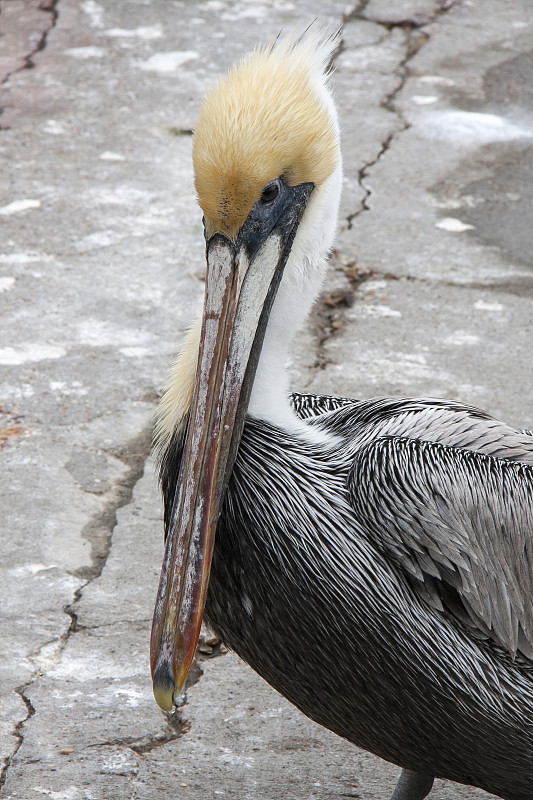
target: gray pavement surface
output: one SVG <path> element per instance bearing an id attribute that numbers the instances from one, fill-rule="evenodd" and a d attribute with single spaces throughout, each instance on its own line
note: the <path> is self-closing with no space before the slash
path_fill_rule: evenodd
<path id="1" fill-rule="evenodd" d="M 295 388 L 361 397 L 390 394 L 443 396 L 479 405 L 515 424 L 531 428 L 533 273 L 531 206 L 533 191 L 533 4 L 525 0 L 372 0 L 348 7 L 342 2 L 117 0 L 109 4 L 92 0 L 0 0 L 0 445 L 2 513 L 0 520 L 0 725 L 1 791 L 8 800 L 124 800 L 234 798 L 241 800 L 331 800 L 346 797 L 387 800 L 399 771 L 309 722 L 232 654 L 205 642 L 184 709 L 174 717 L 162 714 L 153 701 L 148 666 L 148 632 L 162 553 L 162 511 L 148 448 L 154 409 L 169 366 L 202 296 L 203 237 L 192 184 L 190 133 L 201 98 L 216 76 L 253 45 L 312 20 L 344 28 L 333 80 L 342 123 L 345 179 L 339 235 L 325 292 L 296 345 L 292 365 Z M 438 781 L 432 799 L 489 798 L 485 792 Z"/>

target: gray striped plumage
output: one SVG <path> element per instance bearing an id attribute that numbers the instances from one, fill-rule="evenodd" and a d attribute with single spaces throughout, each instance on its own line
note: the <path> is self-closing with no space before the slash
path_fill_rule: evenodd
<path id="1" fill-rule="evenodd" d="M 478 786 L 509 800 L 531 799 L 533 780 L 533 436 L 514 430 L 476 409 L 455 403 L 433 400 L 380 399 L 361 402 L 308 395 L 293 395 L 293 406 L 300 417 L 336 436 L 334 446 L 312 445 L 262 421 L 247 419 L 217 531 L 205 617 L 226 643 L 308 716 L 360 746 L 411 771 Z M 174 441 L 162 458 L 161 475 L 167 508 L 173 501 L 180 449 Z M 404 792 L 399 786 L 395 798 L 423 797 L 426 793 Z"/>

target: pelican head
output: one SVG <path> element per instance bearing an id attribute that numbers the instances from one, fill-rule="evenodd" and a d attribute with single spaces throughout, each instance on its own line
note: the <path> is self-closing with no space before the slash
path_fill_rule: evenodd
<path id="1" fill-rule="evenodd" d="M 191 330 L 162 404 L 156 435 L 160 450 L 165 448 L 180 425 L 187 428 L 174 504 L 167 532 L 165 554 L 152 626 L 151 659 L 154 694 L 161 708 L 171 711 L 174 697 L 181 692 L 197 644 L 204 607 L 217 522 L 242 433 L 246 412 L 261 414 L 261 406 L 282 370 L 286 344 L 307 314 L 321 284 L 326 256 L 335 232 L 341 181 L 341 164 L 338 123 L 327 81 L 327 68 L 339 40 L 334 36 L 308 34 L 299 38 L 292 37 L 251 53 L 222 78 L 205 98 L 194 134 L 193 157 L 196 191 L 204 219 L 207 267 L 203 320 Z"/>

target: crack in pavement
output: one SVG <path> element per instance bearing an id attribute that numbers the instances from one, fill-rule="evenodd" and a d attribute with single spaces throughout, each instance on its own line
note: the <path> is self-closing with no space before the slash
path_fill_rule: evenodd
<path id="1" fill-rule="evenodd" d="M 49 13 L 51 17 L 49 26 L 43 31 L 40 38 L 37 42 L 35 47 L 29 54 L 24 57 L 26 63 L 24 68 L 33 68 L 35 65 L 32 59 L 39 52 L 45 49 L 49 33 L 56 25 L 59 14 L 58 9 L 59 0 L 41 0 L 38 6 L 38 10 Z"/>
<path id="2" fill-rule="evenodd" d="M 120 746 L 127 747 L 138 755 L 144 755 L 172 742 L 189 732 L 191 725 L 190 721 L 183 716 L 182 709 L 186 704 L 186 700 L 182 706 L 176 707 L 171 713 L 161 712 L 165 719 L 167 729 L 165 733 L 154 734 L 148 733 L 141 737 L 120 737 L 90 744 L 87 749 L 108 746 Z M 185 687 L 185 692 L 198 683 L 204 673 L 200 665 L 205 661 L 211 660 L 224 655 L 229 651 L 217 637 L 201 635 L 199 640 L 196 655 L 188 674 Z M 79 626 L 76 630 L 85 630 L 84 626 Z"/>
<path id="3" fill-rule="evenodd" d="M 424 27 L 434 22 L 449 11 L 460 0 L 436 0 L 433 13 L 423 13 L 403 14 L 400 12 L 396 15 L 386 14 L 388 13 L 365 16 L 371 0 L 361 0 L 353 10 L 345 15 L 346 21 L 351 21 L 355 19 L 361 19 L 379 24 L 390 30 L 394 28 L 405 28 L 411 30 Z"/>
<path id="4" fill-rule="evenodd" d="M 144 755 L 177 739 L 190 729 L 190 723 L 186 720 L 182 719 L 181 715 L 174 713 L 164 714 L 166 720 L 167 730 L 165 733 L 156 735 L 151 734 L 147 734 L 139 738 L 131 737 L 117 738 L 100 742 L 96 742 L 88 745 L 87 749 L 110 746 L 112 747 L 123 746 L 127 747 L 138 755 Z"/>
<path id="5" fill-rule="evenodd" d="M 65 613 L 72 619 L 64 638 L 62 650 L 72 634 L 84 629 L 78 622 L 78 616 L 73 606 L 82 598 L 84 589 L 101 575 L 111 551 L 113 532 L 117 524 L 117 514 L 120 509 L 131 502 L 136 484 L 143 477 L 146 461 L 151 451 L 152 425 L 146 427 L 120 452 L 111 453 L 128 466 L 128 473 L 114 485 L 115 495 L 107 504 L 105 508 L 85 526 L 81 534 L 91 542 L 93 567 L 77 569 L 75 575 L 88 578 L 83 585 L 76 590 L 73 601 L 64 608 Z"/>
<path id="6" fill-rule="evenodd" d="M 346 309 L 353 305 L 357 288 L 364 282 L 375 275 L 374 270 L 360 270 L 354 260 L 344 265 L 340 263 L 335 264 L 330 258 L 330 268 L 334 269 L 335 275 L 341 277 L 341 287 L 324 292 L 320 295 L 313 318 L 313 331 L 317 340 L 316 357 L 313 367 L 313 378 L 317 371 L 324 370 L 329 362 L 326 352 L 326 343 L 341 331 L 343 323 L 342 318 Z M 340 262 L 339 251 L 334 251 L 333 257 Z"/>
<path id="7" fill-rule="evenodd" d="M 398 78 L 397 85 L 383 97 L 379 105 L 396 116 L 402 125 L 399 129 L 391 131 L 381 143 L 375 157 L 360 168 L 358 172 L 358 182 L 364 193 L 356 211 L 346 216 L 347 230 L 351 230 L 355 219 L 370 208 L 369 199 L 373 190 L 365 183 L 371 170 L 391 147 L 394 139 L 409 128 L 410 124 L 396 106 L 395 100 L 404 87 L 409 77 L 409 63 L 431 36 L 424 28 L 438 20 L 452 9 L 458 0 L 438 0 L 433 15 L 416 15 L 391 19 L 375 17 L 366 14 L 371 0 L 360 0 L 354 8 L 343 15 L 341 33 L 347 25 L 360 21 L 370 22 L 382 26 L 387 32 L 378 44 L 387 41 L 397 27 L 405 32 L 405 55 L 398 63 L 394 71 Z M 336 275 L 341 277 L 341 286 L 332 292 L 323 293 L 317 303 L 313 329 L 317 340 L 316 359 L 311 371 L 310 383 L 318 371 L 325 369 L 329 361 L 326 354 L 325 343 L 341 332 L 343 312 L 352 305 L 358 286 L 370 277 L 379 275 L 371 270 L 359 270 L 355 261 L 333 267 Z M 395 278 L 393 274 L 387 272 L 386 277 Z M 338 260 L 342 260 L 340 253 L 337 251 Z M 344 49 L 342 43 L 338 53 Z"/>
<path id="8" fill-rule="evenodd" d="M 112 534 L 117 522 L 117 513 L 120 508 L 131 502 L 136 485 L 143 475 L 146 461 L 151 449 L 152 424 L 145 428 L 119 452 L 111 453 L 128 466 L 127 474 L 114 485 L 114 496 L 108 502 L 104 510 L 86 526 L 82 533 L 92 542 L 92 538 L 87 531 L 92 531 L 92 523 L 96 518 L 100 526 L 105 523 L 106 536 L 98 542 L 98 548 L 91 553 L 93 567 L 79 570 L 73 573 L 88 579 L 75 592 L 72 602 L 66 605 L 63 610 L 70 618 L 69 628 L 60 636 L 42 645 L 40 650 L 57 642 L 58 646 L 56 657 L 59 660 L 71 636 L 85 627 L 78 624 L 78 616 L 74 607 L 82 598 L 84 589 L 101 575 L 112 547 Z M 13 752 L 6 758 L 0 774 L 0 788 L 5 784 L 10 766 L 24 740 L 24 726 L 36 712 L 26 693 L 51 667 L 44 668 L 37 668 L 31 679 L 14 691 L 20 696 L 27 708 L 27 714 L 23 719 L 18 721 L 13 732 L 16 742 Z"/>
<path id="9" fill-rule="evenodd" d="M 341 333 L 344 323 L 343 318 L 345 313 L 356 301 L 359 287 L 368 280 L 400 280 L 399 276 L 389 271 L 385 272 L 370 268 L 361 270 L 354 259 L 347 261 L 343 260 L 341 252 L 335 249 L 330 265 L 335 275 L 340 277 L 340 283 L 338 288 L 322 293 L 318 301 L 314 318 L 313 331 L 317 340 L 316 359 L 313 365 L 313 378 L 319 370 L 323 370 L 331 363 L 331 359 L 327 356 L 326 343 Z M 415 280 L 407 276 L 406 280 Z"/>
<path id="10" fill-rule="evenodd" d="M 6 782 L 9 768 L 18 751 L 22 745 L 24 740 L 23 728 L 27 721 L 35 714 L 35 710 L 31 702 L 25 693 L 33 681 L 33 679 L 24 685 L 13 690 L 22 700 L 25 704 L 27 713 L 25 717 L 17 722 L 11 735 L 15 738 L 16 742 L 12 753 L 6 756 L 0 772 L 0 791 Z"/>
<path id="11" fill-rule="evenodd" d="M 382 26 L 390 35 L 397 28 L 404 30 L 406 34 L 405 57 L 399 61 L 395 71 L 398 76 L 398 85 L 383 98 L 380 105 L 396 116 L 401 124 L 400 129 L 392 132 L 384 139 L 378 152 L 373 160 L 363 165 L 358 174 L 358 182 L 365 193 L 358 209 L 346 217 L 348 231 L 352 228 L 353 222 L 362 212 L 370 210 L 368 200 L 373 191 L 364 183 L 372 167 L 376 165 L 389 149 L 394 139 L 410 127 L 409 123 L 395 105 L 396 98 L 403 89 L 409 77 L 409 62 L 429 39 L 431 34 L 423 29 L 436 21 L 453 8 L 458 0 L 439 0 L 433 15 L 416 15 L 391 19 L 369 16 L 365 16 L 370 0 L 363 0 L 344 18 L 346 24 L 359 20 L 370 22 Z"/>
<path id="12" fill-rule="evenodd" d="M 58 17 L 58 6 L 59 0 L 41 0 L 37 2 L 29 1 L 28 6 L 29 12 L 49 14 L 49 23 L 42 28 L 38 24 L 38 17 L 30 20 L 35 23 L 36 32 L 27 34 L 25 38 L 35 43 L 30 45 L 30 49 L 21 55 L 17 52 L 13 53 L 12 60 L 16 62 L 22 61 L 21 65 L 11 68 L 7 67 L 6 71 L 0 75 L 0 86 L 6 85 L 11 76 L 25 69 L 31 69 L 35 67 L 33 57 L 39 52 L 45 49 L 50 31 L 55 27 Z M 13 34 L 9 29 L 9 17 L 8 22 L 3 28 L 2 37 L 6 47 L 6 38 L 10 33 L 14 40 L 15 47 L 20 44 L 17 40 L 17 29 Z M 6 11 L 5 1 L 0 1 L 0 15 Z M 3 110 L 0 106 L 0 115 Z"/>
<path id="13" fill-rule="evenodd" d="M 100 520 L 104 517 L 108 525 L 108 534 L 105 540 L 105 548 L 93 553 L 93 567 L 89 568 L 89 574 L 82 570 L 76 572 L 88 579 L 75 591 L 72 602 L 66 605 L 63 610 L 70 618 L 69 627 L 62 635 L 43 644 L 33 658 L 37 660 L 40 651 L 57 643 L 57 649 L 54 655 L 54 662 L 58 662 L 71 636 L 78 632 L 101 626 L 88 626 L 80 625 L 75 606 L 82 599 L 85 588 L 101 575 L 112 547 L 112 535 L 117 522 L 117 511 L 132 501 L 135 486 L 143 476 L 145 465 L 151 449 L 152 425 L 143 429 L 139 435 L 118 452 L 109 453 L 128 465 L 128 473 L 113 486 L 116 491 L 104 510 L 95 519 Z M 179 710 L 175 714 L 165 714 L 167 729 L 165 734 L 147 734 L 140 738 L 126 738 L 97 743 L 89 747 L 124 745 L 139 755 L 143 755 L 174 740 L 189 731 L 191 725 L 182 715 Z M 0 773 L 0 788 L 4 785 L 7 779 L 9 767 L 24 741 L 24 726 L 36 712 L 26 693 L 44 675 L 49 671 L 50 665 L 36 669 L 31 679 L 15 690 L 25 704 L 27 712 L 24 718 L 19 720 L 13 732 L 16 742 L 13 751 L 6 759 Z M 204 661 L 224 655 L 227 651 L 223 645 L 216 637 L 202 636 L 199 641 L 197 655 L 189 674 L 186 686 L 187 690 L 201 679 L 203 672 L 200 665 Z M 90 529 L 90 522 L 84 530 Z"/>
<path id="14" fill-rule="evenodd" d="M 364 212 L 370 210 L 369 198 L 373 192 L 367 184 L 366 180 L 371 170 L 381 159 L 390 148 L 394 139 L 410 127 L 409 123 L 395 105 L 395 99 L 404 87 L 408 77 L 408 63 L 424 43 L 418 39 L 415 45 L 412 30 L 408 29 L 406 33 L 406 55 L 398 64 L 396 69 L 398 80 L 396 87 L 384 97 L 380 104 L 384 108 L 399 119 L 401 125 L 400 129 L 391 131 L 381 143 L 380 147 L 375 157 L 360 168 L 358 172 L 358 182 L 364 194 L 357 210 L 346 217 L 347 230 L 351 230 L 355 219 Z M 392 34 L 390 28 L 388 36 Z"/>
<path id="15" fill-rule="evenodd" d="M 112 533 L 117 523 L 117 513 L 119 509 L 131 502 L 134 487 L 143 474 L 146 460 L 151 450 L 152 424 L 141 431 L 125 448 L 118 451 L 109 451 L 109 455 L 113 456 L 127 466 L 127 473 L 113 485 L 113 495 L 102 510 L 89 521 L 82 531 L 82 536 L 90 542 L 92 566 L 88 567 L 83 567 L 75 571 L 76 577 L 87 578 L 89 582 L 100 575 L 105 565 L 110 550 Z"/>
<path id="16" fill-rule="evenodd" d="M 58 9 L 59 0 L 42 0 L 36 5 L 35 11 L 49 14 L 49 24 L 40 31 L 40 35 L 37 33 L 29 35 L 30 41 L 35 38 L 35 44 L 30 47 L 29 51 L 21 56 L 17 53 L 13 55 L 14 62 L 23 61 L 20 65 L 9 68 L 4 72 L 0 72 L 0 91 L 5 87 L 11 77 L 15 74 L 26 69 L 33 69 L 35 65 L 33 58 L 37 53 L 45 49 L 50 32 L 56 25 L 59 14 Z M 8 41 L 8 32 L 4 29 L 2 33 L 4 48 L 6 48 L 6 38 Z M 0 103 L 0 120 L 7 105 Z M 2 6 L 5 12 L 5 1 L 0 0 L 0 16 L 2 13 Z M 3 126 L 0 121 L 0 130 L 5 130 L 8 126 Z M 16 33 L 14 33 L 15 47 L 17 46 Z M 5 55 L 3 61 L 8 60 Z M 30 0 L 30 6 L 34 4 Z"/>

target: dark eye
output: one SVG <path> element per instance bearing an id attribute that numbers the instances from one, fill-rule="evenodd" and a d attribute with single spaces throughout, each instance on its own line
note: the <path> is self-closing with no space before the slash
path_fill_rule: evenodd
<path id="1" fill-rule="evenodd" d="M 262 203 L 270 203 L 275 200 L 279 193 L 279 186 L 276 180 L 273 182 L 268 184 L 264 189 L 260 198 Z"/>

